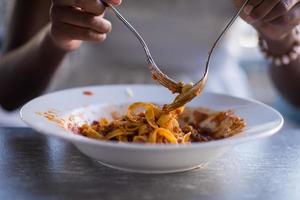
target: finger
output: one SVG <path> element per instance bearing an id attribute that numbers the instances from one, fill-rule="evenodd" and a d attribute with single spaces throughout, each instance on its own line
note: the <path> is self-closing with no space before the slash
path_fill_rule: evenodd
<path id="1" fill-rule="evenodd" d="M 248 18 L 248 21 L 254 22 L 253 21 L 262 19 L 263 18 L 269 14 L 272 10 L 280 1 L 281 0 L 266 0 L 264 1 L 252 10 Z"/>
<path id="2" fill-rule="evenodd" d="M 111 23 L 107 20 L 100 16 L 96 16 L 92 14 L 83 12 L 71 7 L 62 7 L 54 6 L 51 11 L 51 20 L 65 23 L 73 25 L 84 28 L 88 28 L 94 31 L 101 33 L 107 33 L 111 31 Z"/>
<path id="3" fill-rule="evenodd" d="M 279 17 L 284 15 L 290 11 L 297 3 L 297 1 L 293 0 L 281 0 L 272 10 L 269 14 L 264 17 L 263 21 L 267 23 L 268 22 L 272 21 Z"/>
<path id="4" fill-rule="evenodd" d="M 249 15 L 255 7 L 256 7 L 264 1 L 262 0 L 250 0 L 246 6 L 245 7 L 243 11 L 246 15 Z"/>
<path id="5" fill-rule="evenodd" d="M 298 3 L 287 13 L 286 14 L 279 17 L 271 21 L 270 23 L 274 25 L 281 26 L 285 26 L 287 25 L 292 26 L 296 26 L 300 24 L 300 3 Z"/>
<path id="6" fill-rule="evenodd" d="M 52 26 L 51 31 L 52 35 L 61 40 L 80 40 L 87 41 L 102 42 L 106 39 L 107 35 L 104 33 L 99 33 L 89 29 L 83 28 L 68 24 L 60 22 L 56 22 L 58 23 L 53 23 Z"/>
<path id="7" fill-rule="evenodd" d="M 53 0 L 53 4 L 59 6 L 66 6 L 75 7 L 79 8 L 84 11 L 87 12 L 91 13 L 95 15 L 102 15 L 105 9 L 105 7 L 101 1 L 99 0 Z"/>
<path id="8" fill-rule="evenodd" d="M 106 0 L 105 2 L 115 5 L 120 5 L 122 2 L 122 0 Z"/>

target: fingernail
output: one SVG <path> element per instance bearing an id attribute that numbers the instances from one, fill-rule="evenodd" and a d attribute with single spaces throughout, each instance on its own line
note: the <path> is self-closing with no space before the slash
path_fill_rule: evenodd
<path id="1" fill-rule="evenodd" d="M 122 2 L 120 0 L 112 0 L 113 3 L 118 5 Z"/>
<path id="2" fill-rule="evenodd" d="M 244 9 L 244 13 L 247 15 L 251 15 L 250 14 L 254 8 L 252 5 L 246 5 Z"/>

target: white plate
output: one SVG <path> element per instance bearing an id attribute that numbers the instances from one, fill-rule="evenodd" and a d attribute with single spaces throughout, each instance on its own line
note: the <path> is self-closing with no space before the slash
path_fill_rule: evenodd
<path id="1" fill-rule="evenodd" d="M 42 96 L 31 101 L 24 106 L 21 111 L 21 116 L 25 123 L 39 132 L 48 136 L 56 136 L 71 142 L 83 153 L 107 166 L 129 171 L 148 173 L 163 173 L 178 172 L 187 170 L 202 166 L 220 156 L 230 148 L 235 145 L 246 142 L 269 136 L 279 131 L 283 124 L 283 118 L 277 111 L 270 107 L 256 101 L 237 98 L 220 94 L 206 93 L 195 99 L 189 105 L 189 107 L 207 107 L 214 110 L 225 110 L 232 109 L 247 122 L 247 127 L 242 133 L 237 136 L 217 141 L 202 143 L 195 143 L 187 145 L 152 145 L 98 141 L 74 134 L 49 120 L 38 113 L 56 110 L 58 117 L 66 119 L 65 125 L 66 127 L 69 116 L 79 115 L 81 117 L 74 118 L 79 122 L 83 120 L 90 121 L 106 114 L 110 111 L 112 107 L 107 105 L 122 105 L 138 101 L 152 102 L 162 104 L 169 103 L 173 100 L 174 96 L 164 88 L 148 85 L 111 85 L 109 86 L 100 86 L 81 88 L 62 91 Z M 82 94 L 86 91 L 90 91 L 93 95 L 89 96 Z"/>

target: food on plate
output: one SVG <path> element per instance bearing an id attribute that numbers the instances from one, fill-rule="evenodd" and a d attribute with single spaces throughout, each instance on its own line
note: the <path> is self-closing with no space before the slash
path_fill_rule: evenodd
<path id="1" fill-rule="evenodd" d="M 150 143 L 155 144 L 159 143 L 168 144 L 184 144 L 198 142 L 203 142 L 222 139 L 233 136 L 241 132 L 246 126 L 246 122 L 232 111 L 218 112 L 202 108 L 194 109 L 182 107 L 176 109 L 169 112 L 166 111 L 159 106 L 152 103 L 138 102 L 128 106 L 127 114 L 123 115 L 118 115 L 116 112 L 112 113 L 113 120 L 109 121 L 107 118 L 102 118 L 90 124 L 86 123 L 79 127 L 79 134 L 91 138 L 107 141 L 129 142 L 140 143 Z"/>

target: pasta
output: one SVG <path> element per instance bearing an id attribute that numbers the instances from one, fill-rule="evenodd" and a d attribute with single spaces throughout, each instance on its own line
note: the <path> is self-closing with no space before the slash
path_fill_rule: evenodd
<path id="1" fill-rule="evenodd" d="M 139 102 L 129 105 L 126 115 L 122 116 L 113 115 L 115 119 L 110 122 L 107 119 L 103 118 L 90 124 L 84 124 L 79 129 L 79 133 L 84 136 L 100 140 L 109 141 L 144 143 L 149 143 L 154 144 L 158 143 L 177 144 L 185 144 L 193 142 L 203 142 L 220 139 L 232 136 L 240 132 L 246 125 L 243 119 L 235 115 L 232 111 L 222 112 L 216 112 L 201 108 L 192 110 L 193 109 L 184 109 L 184 107 L 179 108 L 170 112 L 166 112 L 155 104 L 142 102 Z"/>

